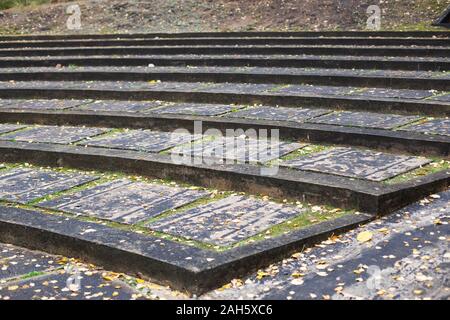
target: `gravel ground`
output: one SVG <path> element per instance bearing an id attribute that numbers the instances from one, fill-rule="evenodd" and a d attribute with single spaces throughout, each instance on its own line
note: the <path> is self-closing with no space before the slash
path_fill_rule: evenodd
<path id="1" fill-rule="evenodd" d="M 379 5 L 382 11 L 381 25 L 383 29 L 429 29 L 431 21 L 435 20 L 449 3 L 445 0 L 405 0 L 384 1 L 380 0 L 345 0 L 340 1 L 328 0 L 247 0 L 243 1 L 215 0 L 130 0 L 126 1 L 112 0 L 81 0 L 79 1 L 47 4 L 37 7 L 15 8 L 0 12 L 0 33 L 75 33 L 157 32 L 232 31 L 263 30 L 287 30 L 291 31 L 302 30 L 360 30 L 365 28 L 367 17 L 366 10 L 369 5 Z M 79 3 L 81 9 L 82 29 L 78 31 L 69 31 L 66 27 L 67 16 L 65 12 L 67 4 Z"/>

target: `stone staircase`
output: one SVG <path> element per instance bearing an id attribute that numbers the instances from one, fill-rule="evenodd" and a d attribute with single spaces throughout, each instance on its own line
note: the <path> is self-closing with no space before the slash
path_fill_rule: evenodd
<path id="1" fill-rule="evenodd" d="M 316 32 L 259 33 L 202 33 L 46 36 L 0 36 L 0 162 L 0 241 L 84 259 L 114 270 L 138 273 L 155 281 L 193 293 L 201 293 L 277 261 L 303 248 L 394 211 L 424 197 L 447 189 L 450 175 L 449 151 L 450 135 L 450 32 Z"/>

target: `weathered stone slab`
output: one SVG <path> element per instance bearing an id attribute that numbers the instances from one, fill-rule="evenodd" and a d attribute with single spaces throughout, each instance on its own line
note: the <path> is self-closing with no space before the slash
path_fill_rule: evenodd
<path id="1" fill-rule="evenodd" d="M 10 100 L 11 104 L 7 105 L 8 108 L 21 109 L 47 110 L 62 110 L 79 106 L 89 102 L 92 100 L 61 100 L 57 99 L 45 100 L 44 99 L 28 100 L 19 99 L 17 100 Z"/>
<path id="2" fill-rule="evenodd" d="M 0 171 L 0 199 L 23 203 L 29 202 L 45 196 L 72 188 L 97 179 L 96 177 L 92 176 L 58 172 L 47 170 L 23 169 L 19 168 L 5 171 Z"/>
<path id="3" fill-rule="evenodd" d="M 204 92 L 227 93 L 253 94 L 260 94 L 273 89 L 278 86 L 274 84 L 260 84 L 238 83 L 216 83 L 206 88 L 202 88 L 201 91 Z"/>
<path id="4" fill-rule="evenodd" d="M 230 105 L 218 104 L 207 104 L 185 103 L 181 103 L 173 105 L 164 107 L 148 111 L 151 113 L 162 114 L 180 114 L 195 115 L 210 116 L 214 116 L 230 112 L 243 107 L 243 106 Z"/>
<path id="5" fill-rule="evenodd" d="M 442 135 L 450 136 L 450 119 L 433 119 L 435 120 L 430 120 L 426 122 L 409 126 L 401 129 L 408 131 L 419 132 L 427 134 Z"/>
<path id="6" fill-rule="evenodd" d="M 327 95 L 345 95 L 352 92 L 358 88 L 350 87 L 343 87 L 323 86 L 301 85 L 289 85 L 284 87 L 276 89 L 277 90 L 272 90 L 267 93 L 272 93 L 278 95 L 282 94 L 283 95 L 294 95 L 292 96 L 300 95 L 298 96 L 305 95 L 315 95 L 313 96 L 320 95 L 318 96 Z"/>
<path id="7" fill-rule="evenodd" d="M 114 101 L 103 100 L 97 101 L 75 108 L 74 110 L 100 111 L 113 112 L 137 112 L 157 107 L 161 106 L 164 103 L 157 101 L 146 102 L 144 101 L 141 102 L 137 101 Z"/>
<path id="8" fill-rule="evenodd" d="M 371 128 L 392 129 L 420 119 L 422 117 L 416 116 L 407 116 L 391 114 L 387 114 L 364 112 L 354 112 L 345 111 L 341 112 L 337 112 L 325 115 L 309 120 L 309 122 L 327 124 L 345 126 L 350 126 Z"/>
<path id="9" fill-rule="evenodd" d="M 182 213 L 171 215 L 148 225 L 151 229 L 191 239 L 216 245 L 230 245 L 250 237 L 298 215 L 302 213 L 300 209 L 275 203 L 252 198 L 248 198 L 244 196 L 230 196 L 230 197 L 188 210 Z"/>
<path id="10" fill-rule="evenodd" d="M 9 124 L 0 124 L 0 134 L 1 134 L 17 130 L 27 127 L 23 125 Z"/>
<path id="11" fill-rule="evenodd" d="M 146 130 L 130 130 L 130 131 L 93 139 L 82 142 L 81 144 L 89 146 L 110 148 L 119 149 L 140 151 L 153 152 L 159 152 L 173 147 L 177 145 L 190 142 L 196 138 L 194 135 L 168 132 L 162 132 Z"/>
<path id="12" fill-rule="evenodd" d="M 430 99 L 444 102 L 450 102 L 450 94 L 445 94 L 447 95 L 439 95 L 431 97 Z"/>
<path id="13" fill-rule="evenodd" d="M 150 90 L 161 91 L 185 91 L 187 92 L 196 91 L 209 86 L 209 84 L 207 83 L 189 82 L 158 82 L 154 83 L 148 82 L 146 84 L 146 88 Z"/>
<path id="14" fill-rule="evenodd" d="M 195 142 L 189 145 L 177 147 L 172 150 L 172 153 L 186 156 L 202 158 L 216 158 L 219 163 L 229 160 L 241 162 L 263 163 L 280 157 L 295 150 L 306 146 L 306 144 L 272 141 L 270 139 L 250 139 L 243 137 L 213 137 L 212 140 L 203 140 L 199 142 Z"/>
<path id="15" fill-rule="evenodd" d="M 32 272 L 40 272 L 59 267 L 59 266 L 55 260 L 56 257 L 40 252 L 32 251 L 14 247 L 11 245 L 0 243 L 0 286 L 7 279 L 12 279 L 19 278 Z"/>
<path id="16" fill-rule="evenodd" d="M 303 122 L 307 120 L 330 112 L 329 110 L 321 109 L 295 108 L 261 106 L 235 112 L 225 115 L 227 117 L 232 117 L 254 119 L 263 120 L 282 121 Z"/>
<path id="17" fill-rule="evenodd" d="M 100 128 L 79 127 L 63 126 L 60 127 L 56 126 L 36 126 L 29 129 L 0 136 L 0 140 L 13 140 L 25 142 L 47 143 L 66 144 L 72 143 L 107 132 L 110 129 Z"/>
<path id="18" fill-rule="evenodd" d="M 431 91 L 421 90 L 399 89 L 394 89 L 374 88 L 370 88 L 362 91 L 352 92 L 351 94 L 355 96 L 360 96 L 372 98 L 372 97 L 379 98 L 389 98 L 410 99 L 422 99 L 433 96 L 432 95 Z"/>
<path id="19" fill-rule="evenodd" d="M 0 285 L 0 300 L 130 300 L 143 299 L 143 295 L 135 291 L 127 285 L 119 280 L 107 281 L 103 278 L 101 272 L 84 268 L 80 271 L 75 266 L 70 273 L 63 270 L 38 277 L 22 280 L 17 282 Z M 76 284 L 79 283 L 79 288 Z"/>
<path id="20" fill-rule="evenodd" d="M 9 106 L 12 102 L 12 99 L 0 99 L 0 108 Z"/>
<path id="21" fill-rule="evenodd" d="M 430 162 L 430 160 L 423 158 L 397 155 L 350 148 L 335 148 L 333 149 L 302 157 L 284 162 L 283 165 L 300 170 L 314 171 L 324 173 L 377 181 L 382 181 L 388 179 L 426 164 Z"/>
<path id="22" fill-rule="evenodd" d="M 177 208 L 206 196 L 208 192 L 201 190 L 193 190 L 185 188 L 138 182 L 134 182 L 127 180 L 116 180 L 69 195 L 41 203 L 40 206 L 56 209 L 76 214 L 81 214 L 122 223 L 131 224 L 151 218 L 169 210 Z"/>

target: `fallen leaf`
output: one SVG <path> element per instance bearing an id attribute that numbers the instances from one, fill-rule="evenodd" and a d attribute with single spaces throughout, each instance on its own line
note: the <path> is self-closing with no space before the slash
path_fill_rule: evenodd
<path id="1" fill-rule="evenodd" d="M 371 240 L 373 236 L 372 232 L 368 231 L 362 231 L 364 232 L 360 232 L 357 236 L 357 241 L 362 243 L 367 242 Z"/>

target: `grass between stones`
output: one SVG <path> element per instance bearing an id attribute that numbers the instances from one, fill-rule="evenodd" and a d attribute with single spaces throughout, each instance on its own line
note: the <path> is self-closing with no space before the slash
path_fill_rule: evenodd
<path id="1" fill-rule="evenodd" d="M 406 182 L 413 179 L 426 176 L 431 174 L 436 173 L 441 171 L 450 170 L 450 161 L 437 158 L 432 158 L 434 161 L 422 167 L 417 168 L 413 170 L 397 176 L 393 178 L 384 181 L 382 182 L 389 185 L 396 184 Z"/>
<path id="2" fill-rule="evenodd" d="M 96 223 L 123 230 L 130 231 L 145 235 L 150 235 L 155 237 L 185 244 L 208 250 L 219 251 L 224 251 L 235 247 L 270 238 L 275 237 L 324 221 L 337 218 L 349 214 L 356 212 L 352 210 L 345 210 L 328 206 L 315 206 L 298 201 L 291 201 L 285 200 L 281 201 L 265 196 L 249 196 L 260 200 L 274 202 L 296 207 L 302 210 L 299 215 L 280 224 L 274 225 L 255 235 L 229 246 L 219 246 L 155 231 L 145 226 L 149 223 L 171 215 L 174 215 L 210 202 L 219 200 L 228 196 L 235 194 L 245 195 L 245 193 L 237 193 L 230 191 L 222 191 L 211 189 L 203 188 L 187 184 L 178 183 L 168 180 L 154 179 L 133 175 L 129 175 L 119 172 L 84 171 L 65 168 L 51 168 L 53 170 L 58 172 L 88 174 L 98 176 L 99 179 L 65 191 L 57 192 L 47 196 L 39 198 L 25 204 L 21 204 L 3 200 L 0 200 L 1 205 L 37 211 L 47 214 L 70 217 L 83 221 Z M 200 189 L 209 191 L 211 195 L 191 203 L 169 211 L 155 217 L 140 222 L 133 225 L 129 225 L 102 219 L 85 215 L 78 215 L 53 209 L 38 207 L 37 204 L 43 201 L 51 200 L 61 196 L 68 195 L 116 179 L 127 179 L 134 181 L 163 184 L 170 186 L 178 186 L 193 189 Z M 51 169 L 46 167 L 33 166 L 27 163 L 6 163 L 0 165 L 0 170 L 16 168 L 32 168 L 45 170 Z"/>

